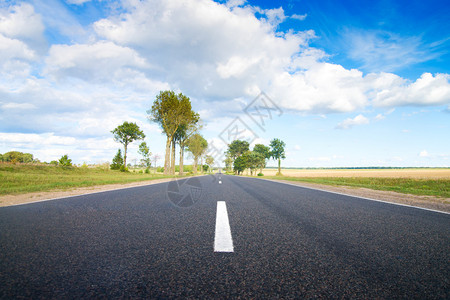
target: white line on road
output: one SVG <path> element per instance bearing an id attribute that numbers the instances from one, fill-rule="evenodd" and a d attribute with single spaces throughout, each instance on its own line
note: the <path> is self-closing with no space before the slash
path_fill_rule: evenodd
<path id="1" fill-rule="evenodd" d="M 217 205 L 216 224 L 215 231 L 214 252 L 234 252 L 233 244 L 229 222 L 226 205 L 225 201 L 217 201 Z"/>

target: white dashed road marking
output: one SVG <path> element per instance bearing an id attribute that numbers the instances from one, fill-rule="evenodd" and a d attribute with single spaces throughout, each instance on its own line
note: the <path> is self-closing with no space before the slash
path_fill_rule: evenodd
<path id="1" fill-rule="evenodd" d="M 233 244 L 229 222 L 226 205 L 225 201 L 217 201 L 217 205 L 216 224 L 215 231 L 214 252 L 234 252 Z"/>

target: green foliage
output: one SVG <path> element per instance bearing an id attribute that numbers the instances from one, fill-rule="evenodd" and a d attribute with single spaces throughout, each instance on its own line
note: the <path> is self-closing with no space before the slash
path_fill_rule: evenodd
<path id="1" fill-rule="evenodd" d="M 149 174 L 150 173 L 150 169 L 148 168 L 145 169 L 145 174 Z"/>
<path id="2" fill-rule="evenodd" d="M 234 159 L 235 159 L 240 156 L 244 153 L 249 150 L 249 144 L 247 141 L 235 140 L 228 146 L 228 154 Z"/>
<path id="3" fill-rule="evenodd" d="M 53 159 L 50 163 L 50 165 L 58 166 L 56 165 L 58 165 L 58 161 L 54 160 Z"/>
<path id="4" fill-rule="evenodd" d="M 270 159 L 271 155 L 270 147 L 266 146 L 262 144 L 256 144 L 253 149 L 253 152 L 261 154 L 265 159 Z"/>
<path id="5" fill-rule="evenodd" d="M 242 173 L 247 167 L 247 158 L 245 155 L 241 155 L 234 160 L 233 169 L 238 175 Z"/>
<path id="6" fill-rule="evenodd" d="M 119 169 L 120 172 L 129 172 L 129 169 L 123 165 L 121 165 Z"/>
<path id="7" fill-rule="evenodd" d="M 110 168 L 113 170 L 119 170 L 121 166 L 123 166 L 124 161 L 123 160 L 122 154 L 120 149 L 118 149 L 118 151 L 112 161 L 112 165 L 111 163 Z"/>
<path id="8" fill-rule="evenodd" d="M 151 160 L 150 157 L 152 154 L 148 146 L 144 140 L 139 146 L 138 154 L 142 155 L 143 159 L 141 159 L 141 163 L 147 168 L 150 168 L 151 164 Z"/>
<path id="9" fill-rule="evenodd" d="M 202 155 L 204 154 L 208 146 L 208 144 L 206 140 L 201 135 L 197 133 L 198 134 L 194 134 L 191 138 L 190 137 L 187 143 L 187 150 L 192 153 L 192 154 L 196 160 Z"/>
<path id="10" fill-rule="evenodd" d="M 281 159 L 285 159 L 285 143 L 279 139 L 274 138 L 270 143 L 271 151 L 271 157 L 277 160 L 278 160 L 278 171 L 277 175 L 281 176 Z"/>
<path id="11" fill-rule="evenodd" d="M 139 126 L 135 123 L 130 123 L 125 121 L 122 125 L 120 125 L 110 132 L 113 133 L 115 142 L 119 142 L 124 145 L 124 165 L 126 165 L 127 149 L 128 145 L 134 141 L 137 140 L 143 139 L 145 138 L 145 134 L 140 130 Z"/>
<path id="12" fill-rule="evenodd" d="M 258 173 L 257 176 L 264 176 L 264 174 L 262 173 Z"/>
<path id="13" fill-rule="evenodd" d="M 29 153 L 24 153 L 17 151 L 11 151 L 1 155 L 0 153 L 0 161 L 15 163 L 29 163 L 33 162 L 33 155 Z"/>
<path id="14" fill-rule="evenodd" d="M 59 165 L 63 166 L 64 167 L 71 167 L 72 165 L 72 160 L 68 158 L 68 154 L 64 155 L 59 159 Z"/>
<path id="15" fill-rule="evenodd" d="M 157 172 L 162 173 L 164 172 L 164 167 L 157 167 Z"/>

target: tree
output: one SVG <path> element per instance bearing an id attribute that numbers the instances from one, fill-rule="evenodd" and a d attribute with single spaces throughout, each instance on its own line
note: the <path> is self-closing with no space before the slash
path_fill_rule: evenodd
<path id="1" fill-rule="evenodd" d="M 118 150 L 112 161 L 112 165 L 111 163 L 110 168 L 113 170 L 119 170 L 120 168 L 123 164 L 124 163 L 123 160 L 122 154 L 120 149 L 118 149 Z"/>
<path id="2" fill-rule="evenodd" d="M 233 159 L 227 151 L 226 154 L 225 152 L 226 156 L 226 157 L 224 161 L 226 168 L 227 171 L 232 171 L 233 165 Z"/>
<path id="3" fill-rule="evenodd" d="M 174 165 L 174 147 L 175 149 L 174 141 L 175 133 L 182 124 L 190 124 L 195 117 L 196 114 L 192 110 L 190 99 L 181 93 L 177 95 L 172 91 L 161 91 L 154 102 L 151 110 L 147 111 L 150 120 L 160 125 L 167 137 L 166 144 L 166 148 L 164 168 L 164 174 L 168 174 L 175 170 L 171 166 L 171 148 L 172 146 L 172 165 Z"/>
<path id="4" fill-rule="evenodd" d="M 249 150 L 249 144 L 247 141 L 235 140 L 228 146 L 228 154 L 234 159 L 235 159 L 244 153 Z"/>
<path id="5" fill-rule="evenodd" d="M 68 154 L 64 155 L 59 159 L 59 163 L 61 166 L 68 167 L 72 166 L 72 160 L 68 158 Z"/>
<path id="6" fill-rule="evenodd" d="M 24 153 L 17 151 L 11 151 L 4 154 L 3 154 L 1 162 L 2 161 L 14 163 L 29 163 L 33 162 L 33 155 L 29 153 Z"/>
<path id="7" fill-rule="evenodd" d="M 198 132 L 203 126 L 199 123 L 200 119 L 199 114 L 195 113 L 191 116 L 193 117 L 185 123 L 180 125 L 178 129 L 175 134 L 174 139 L 178 144 L 180 148 L 179 175 L 183 175 L 184 169 L 184 153 L 187 143 L 188 139 L 194 134 Z"/>
<path id="8" fill-rule="evenodd" d="M 129 123 L 125 121 L 122 125 L 120 125 L 112 131 L 110 132 L 112 132 L 114 136 L 114 141 L 119 142 L 124 145 L 124 166 L 126 166 L 127 150 L 128 145 L 134 141 L 137 140 L 143 139 L 145 138 L 145 134 L 140 130 L 139 126 L 135 123 Z"/>
<path id="9" fill-rule="evenodd" d="M 238 176 L 242 172 L 247 168 L 247 158 L 245 155 L 241 155 L 234 160 L 233 167 L 234 172 L 237 172 Z"/>
<path id="10" fill-rule="evenodd" d="M 194 174 L 197 174 L 197 170 L 198 160 L 205 152 L 208 146 L 208 144 L 206 140 L 200 134 L 196 133 L 190 137 L 187 143 L 187 150 L 192 153 L 192 154 L 194 158 L 194 164 L 193 168 Z"/>
<path id="11" fill-rule="evenodd" d="M 214 158 L 212 156 L 208 155 L 207 154 L 205 161 L 205 162 L 208 166 L 210 171 L 211 172 L 213 164 L 214 164 Z"/>
<path id="12" fill-rule="evenodd" d="M 277 175 L 281 175 L 281 159 L 285 159 L 286 158 L 285 153 L 285 143 L 279 139 L 274 138 L 270 143 L 271 151 L 271 157 L 274 159 L 278 160 L 278 171 Z"/>
<path id="13" fill-rule="evenodd" d="M 139 149 L 138 152 L 141 156 L 142 154 L 143 159 L 141 159 L 141 161 L 145 166 L 147 169 L 150 168 L 151 164 L 151 160 L 150 157 L 152 153 L 151 153 L 149 148 L 145 141 L 139 145 Z"/>
<path id="14" fill-rule="evenodd" d="M 253 175 L 254 170 L 261 167 L 262 161 L 263 163 L 265 159 L 264 158 L 261 154 L 253 151 L 248 151 L 242 155 L 246 157 L 246 167 L 250 169 L 250 175 Z"/>
<path id="15" fill-rule="evenodd" d="M 270 159 L 271 156 L 270 147 L 266 146 L 262 144 L 256 144 L 253 149 L 253 152 L 260 154 L 263 157 L 262 162 L 260 159 L 259 163 L 260 173 L 262 173 L 262 169 L 265 168 L 266 164 L 266 159 Z"/>

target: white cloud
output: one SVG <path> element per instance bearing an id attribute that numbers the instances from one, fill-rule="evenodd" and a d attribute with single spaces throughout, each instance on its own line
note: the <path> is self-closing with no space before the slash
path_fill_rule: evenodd
<path id="1" fill-rule="evenodd" d="M 431 155 L 427 152 L 429 151 L 424 150 L 420 152 L 419 155 L 421 157 L 428 157 Z"/>
<path id="2" fill-rule="evenodd" d="M 123 68 L 146 68 L 148 65 L 145 60 L 138 55 L 135 51 L 129 48 L 116 45 L 111 42 L 98 42 L 94 44 L 58 45 L 52 46 L 49 52 L 49 56 L 46 60 L 46 65 L 45 72 L 57 78 L 66 77 L 77 77 L 84 80 L 102 80 L 114 78 L 118 71 L 122 71 Z"/>
<path id="3" fill-rule="evenodd" d="M 336 129 L 349 129 L 353 127 L 354 126 L 366 124 L 369 124 L 369 119 L 368 119 L 361 114 L 352 119 L 350 118 L 349 118 L 340 123 L 336 126 Z"/>
<path id="4" fill-rule="evenodd" d="M 60 144 L 61 139 L 44 136 L 48 134 L 78 142 L 89 138 L 93 147 L 98 147 L 110 135 L 109 131 L 123 121 L 137 121 L 150 132 L 160 132 L 145 122 L 146 112 L 159 90 L 170 89 L 182 92 L 190 97 L 196 109 L 208 123 L 208 131 L 218 135 L 257 94 L 264 90 L 286 113 L 297 112 L 322 114 L 360 111 L 370 106 L 391 108 L 404 105 L 417 106 L 450 105 L 449 74 L 425 74 L 415 81 L 408 81 L 394 74 L 376 73 L 365 75 L 360 71 L 329 62 L 330 55 L 309 45 L 310 41 L 317 38 L 313 30 L 298 32 L 277 32 L 277 26 L 286 19 L 282 8 L 261 9 L 241 0 L 231 0 L 224 4 L 206 0 L 167 0 L 123 1 L 121 9 L 92 24 L 82 26 L 61 1 L 47 0 L 13 6 L 0 10 L 0 130 L 4 132 L 32 132 L 60 147 L 73 147 Z M 362 114 L 343 121 L 336 127 L 345 129 L 370 122 Z M 47 47 L 44 35 L 45 30 L 63 36 L 59 43 Z M 16 143 L 11 140 L 4 140 L 5 148 Z M 68 3 L 82 4 L 85 0 L 68 0 Z M 389 111 L 374 117 L 380 120 L 388 115 Z M 304 20 L 306 14 L 289 17 Z M 36 137 L 20 136 L 25 139 Z"/>
<path id="5" fill-rule="evenodd" d="M 36 14 L 32 5 L 25 3 L 23 3 L 18 5 L 9 7 L 8 9 L 0 9 L 0 33 L 10 38 L 26 40 L 26 41 L 39 43 L 43 42 L 43 35 L 44 27 L 40 15 Z"/>
<path id="6" fill-rule="evenodd" d="M 306 13 L 302 15 L 295 14 L 291 15 L 290 18 L 302 21 L 306 19 L 307 15 Z"/>
<path id="7" fill-rule="evenodd" d="M 450 103 L 450 74 L 439 74 L 433 75 L 429 73 L 425 73 L 414 82 L 410 82 L 396 75 L 383 73 L 379 75 L 372 74 L 368 76 L 369 83 L 373 84 L 373 88 L 376 89 L 373 96 L 373 103 L 375 106 L 386 107 L 403 106 L 407 105 L 414 106 L 421 106 L 444 105 Z"/>

